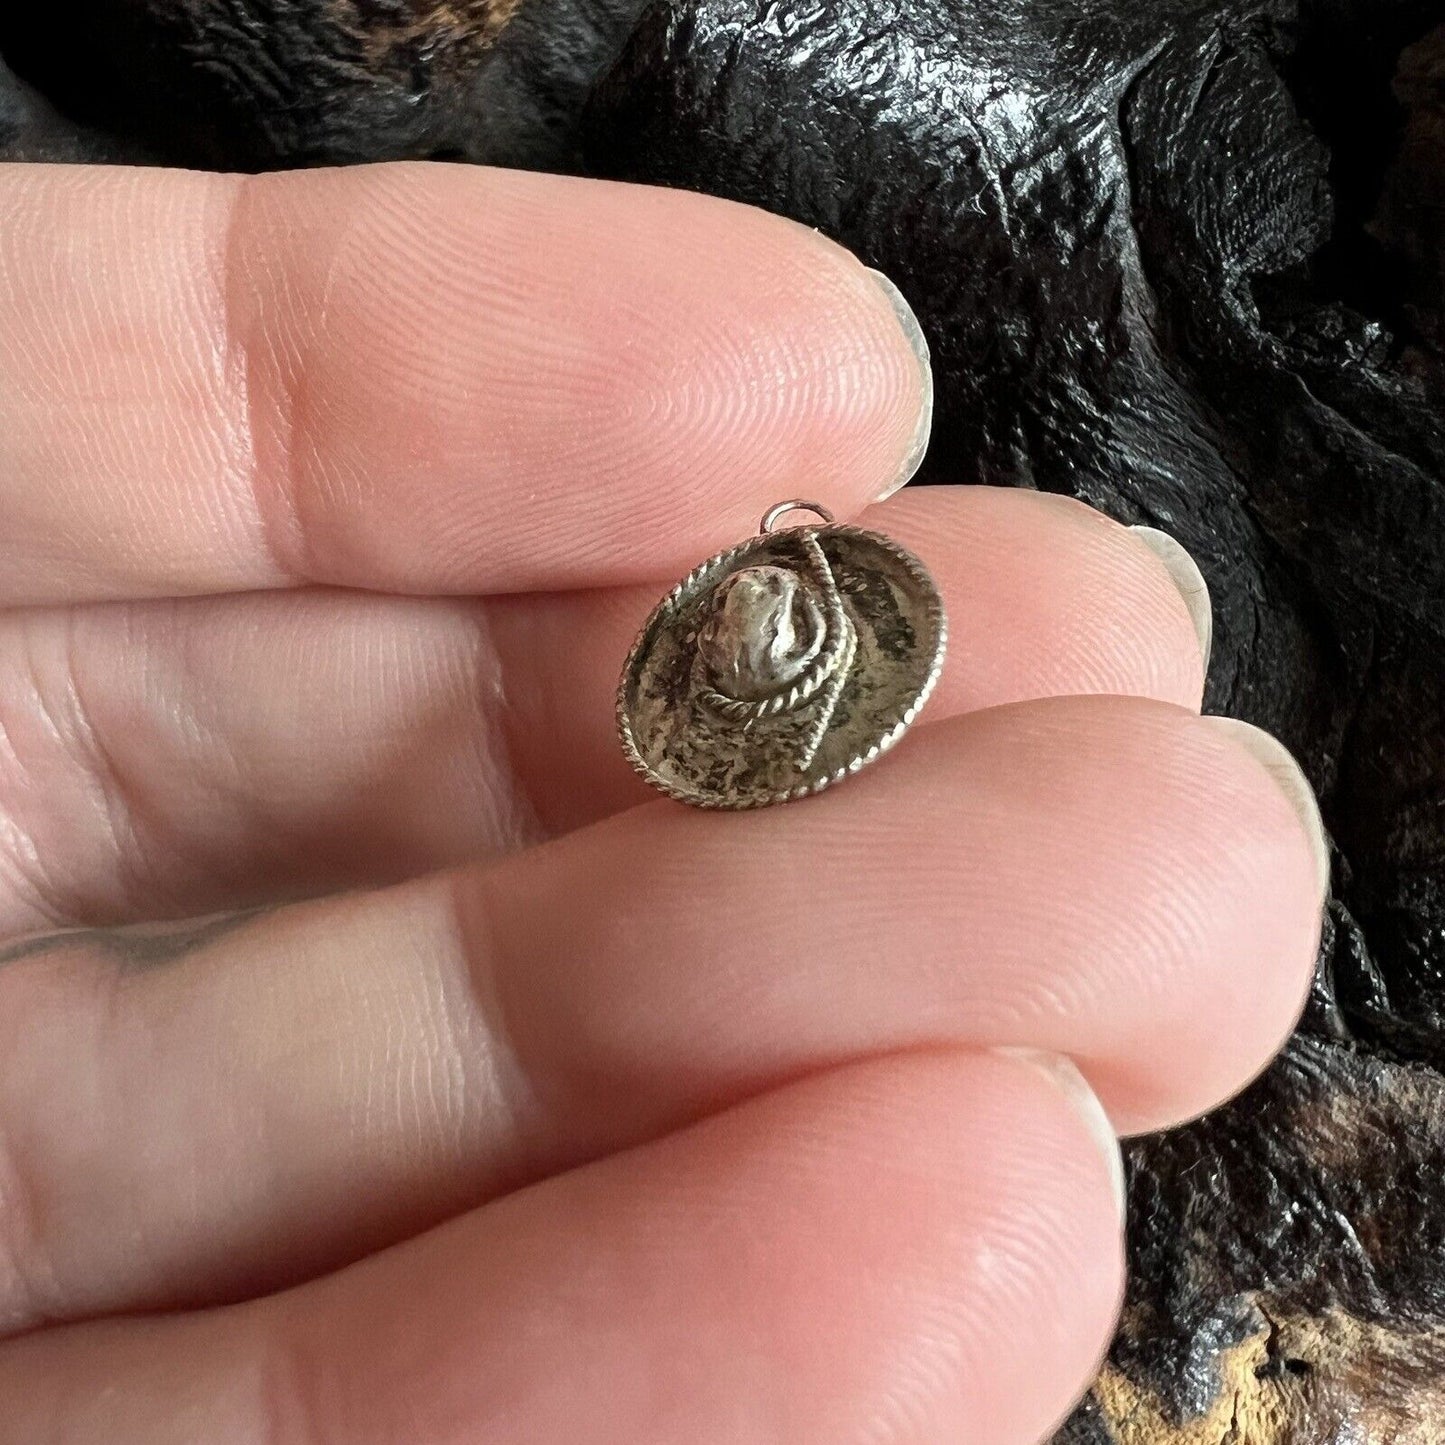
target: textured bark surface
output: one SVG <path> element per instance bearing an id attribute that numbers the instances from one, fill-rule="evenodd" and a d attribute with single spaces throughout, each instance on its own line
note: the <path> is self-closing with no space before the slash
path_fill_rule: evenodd
<path id="1" fill-rule="evenodd" d="M 1309 1015 L 1287 1055 L 1243 1100 L 1187 1130 L 1132 1146 L 1131 1288 L 1120 1338 L 1094 1394 L 1062 1433 L 1070 1442 L 1432 1441 L 1445 1435 L 1445 138 L 1445 0 L 682 0 L 649 8 L 625 0 L 78 0 L 52 19 L 0 17 L 0 53 L 28 84 L 0 70 L 0 155 L 37 158 L 136 158 L 243 167 L 428 155 L 550 166 L 691 187 L 751 201 L 821 227 L 897 278 L 934 345 L 940 405 L 927 476 L 1075 492 L 1123 519 L 1167 527 L 1201 559 L 1218 607 L 1210 706 L 1266 724 L 1297 749 L 1319 789 L 1337 848 L 1334 902 Z"/>
<path id="2" fill-rule="evenodd" d="M 427 157 L 552 168 L 577 166 L 577 123 L 589 89 L 624 42 L 645 0 L 74 0 L 47 13 L 32 0 L 14 0 L 0 12 L 0 57 L 72 119 L 143 145 L 172 163 L 230 169 Z"/>

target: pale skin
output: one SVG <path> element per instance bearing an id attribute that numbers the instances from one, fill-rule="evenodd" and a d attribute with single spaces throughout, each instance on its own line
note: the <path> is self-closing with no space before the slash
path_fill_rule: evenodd
<path id="1" fill-rule="evenodd" d="M 1109 1339 L 1124 1275 L 1110 1131 L 1171 1127 L 1232 1095 L 1267 1063 L 1296 1019 L 1319 941 L 1320 843 L 1257 753 L 1199 714 L 1204 667 L 1197 627 L 1162 561 L 1134 533 L 1064 498 L 963 486 L 880 497 L 913 445 L 924 389 L 915 357 L 884 295 L 850 254 L 790 223 L 705 197 L 458 167 L 385 167 L 262 178 L 0 166 L 0 956 L 0 1445 L 592 1445 L 1025 1445 L 1046 1435 L 1085 1388 Z M 797 495 L 893 535 L 929 562 L 952 615 L 951 663 L 921 723 L 892 756 L 830 795 L 765 813 L 716 817 L 650 797 L 616 748 L 611 700 L 622 656 L 654 600 L 699 559 L 752 533 L 769 504 Z"/>

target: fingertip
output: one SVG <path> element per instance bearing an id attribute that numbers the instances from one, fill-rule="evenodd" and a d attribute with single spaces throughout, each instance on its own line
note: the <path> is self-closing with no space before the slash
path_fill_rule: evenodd
<path id="1" fill-rule="evenodd" d="M 869 511 L 863 520 L 915 550 L 937 574 L 958 646 L 940 684 L 931 716 L 1053 697 L 1092 694 L 1149 698 L 1198 713 L 1203 697 L 1204 664 L 1196 622 L 1181 596 L 1179 585 L 1153 549 L 1130 529 L 1072 497 L 1023 488 L 972 487 L 914 488 Z"/>
<path id="2" fill-rule="evenodd" d="M 1190 988 L 1171 989 L 1172 1004 L 1126 1047 L 1089 1063 L 1087 1070 L 1121 1133 L 1135 1134 L 1183 1124 L 1234 1098 L 1267 1068 L 1298 1024 L 1317 966 L 1328 874 L 1328 845 L 1313 794 L 1301 768 L 1279 741 L 1256 727 L 1230 719 L 1207 717 L 1180 720 L 1175 768 L 1199 820 L 1191 846 L 1177 855 L 1193 857 L 1177 886 L 1179 903 L 1173 927 L 1211 945 L 1195 947 L 1202 969 Z M 1208 914 L 1200 904 L 1211 894 L 1216 901 Z"/>
<path id="3" fill-rule="evenodd" d="M 1229 739 L 1263 768 L 1296 818 L 1311 860 L 1318 896 L 1318 906 L 1322 907 L 1328 890 L 1331 870 L 1330 847 L 1318 800 L 1312 785 L 1299 762 L 1281 740 L 1258 726 L 1235 718 L 1216 716 L 1201 720 L 1215 734 Z"/>
<path id="4" fill-rule="evenodd" d="M 1172 535 L 1159 529 L 1136 525 L 1129 530 L 1161 563 L 1178 593 L 1194 627 L 1199 646 L 1203 670 L 1207 673 L 1212 651 L 1213 625 L 1213 607 L 1208 585 L 1195 559 Z"/>
<path id="5" fill-rule="evenodd" d="M 899 1066 L 915 1074 L 911 1087 L 922 1093 L 932 1086 L 937 1126 L 952 1117 L 948 1144 L 934 1142 L 955 1213 L 976 1231 L 966 1261 L 952 1254 L 961 1236 L 940 1230 L 936 1266 L 969 1316 L 970 1351 L 963 1352 L 957 1378 L 959 1413 L 919 1439 L 953 1438 L 947 1425 L 967 1439 L 1030 1440 L 1044 1438 L 1093 1381 L 1116 1324 L 1126 1273 L 1118 1142 L 1101 1137 L 1109 1126 L 1092 1091 L 1069 1061 L 1027 1050 L 961 1051 L 941 1051 Z M 928 1135 L 913 1126 L 918 1146 L 928 1148 Z"/>
<path id="6" fill-rule="evenodd" d="M 894 474 L 875 500 L 882 502 L 897 493 L 917 474 L 926 455 L 931 436 L 934 404 L 934 391 L 930 347 L 920 322 L 910 303 L 893 280 L 880 270 L 869 268 L 868 272 L 892 307 L 900 328 L 914 355 L 919 369 L 920 386 L 916 420 L 907 450 Z"/>
<path id="7" fill-rule="evenodd" d="M 1095 1147 L 1109 1179 L 1111 1189 L 1122 1224 L 1126 1206 L 1126 1187 L 1123 1163 L 1118 1138 L 1111 1120 L 1098 1096 L 1074 1061 L 1065 1055 L 1035 1048 L 1008 1047 L 997 1050 L 1000 1055 L 1028 1065 L 1042 1074 L 1074 1110 Z"/>

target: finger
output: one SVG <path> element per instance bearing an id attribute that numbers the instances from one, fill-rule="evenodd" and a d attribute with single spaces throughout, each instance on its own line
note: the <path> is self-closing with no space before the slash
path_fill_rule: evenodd
<path id="1" fill-rule="evenodd" d="M 814 495 L 848 514 L 896 484 L 916 460 L 929 397 L 926 371 L 890 295 L 851 255 L 809 230 L 760 211 L 687 193 L 460 166 L 394 165 L 243 178 L 146 169 L 0 166 L 0 603 L 202 593 L 316 582 L 407 592 L 486 592 L 618 583 L 675 571 L 746 533 L 779 495 Z"/>
<path id="2" fill-rule="evenodd" d="M 882 766 L 810 804 L 723 819 L 659 801 L 493 866 L 171 934 L 66 935 L 21 947 L 0 980 L 0 1135 L 9 1153 L 0 1316 L 13 1327 L 42 1318 L 252 1294 L 366 1252 L 500 1191 L 664 1132 L 731 1101 L 844 1059 L 930 1045 L 1030 1046 L 1074 1056 L 1124 1130 L 1163 1126 L 1215 1104 L 1259 1070 L 1295 1021 L 1313 966 L 1324 880 L 1297 806 L 1233 731 L 1157 703 L 1080 697 L 991 710 L 925 729 Z"/>
<path id="3" fill-rule="evenodd" d="M 621 757 L 612 708 L 619 665 L 661 587 L 470 601 L 405 599 L 319 591 L 14 614 L 0 623 L 0 814 L 10 821 L 0 852 L 0 926 L 13 933 L 62 921 L 98 923 L 201 913 L 290 896 L 381 884 L 577 827 L 642 800 L 647 791 Z M 912 547 L 932 564 L 952 620 L 952 657 L 926 719 L 1042 696 L 1094 692 L 1152 697 L 1197 709 L 1202 689 L 1202 656 L 1186 606 L 1154 552 L 1129 531 L 1070 500 L 1021 491 L 955 488 L 906 492 L 864 518 Z"/>
<path id="4" fill-rule="evenodd" d="M 199 1438 L 234 1445 L 373 1445 L 586 1441 L 589 1445 L 748 1441 L 752 1445 L 829 1445 L 861 1439 L 930 1445 L 943 1440 L 1031 1441 L 1043 1437 L 1087 1385 L 1110 1333 L 1122 1280 L 1119 1220 L 1109 1165 L 1086 1120 L 1039 1070 L 997 1057 L 948 1054 L 884 1060 L 804 1081 L 653 1144 L 547 1182 L 293 1294 L 207 1315 L 85 1326 L 29 1338 L 0 1351 L 0 1443 L 57 1439 L 80 1445 L 188 1445 Z"/>

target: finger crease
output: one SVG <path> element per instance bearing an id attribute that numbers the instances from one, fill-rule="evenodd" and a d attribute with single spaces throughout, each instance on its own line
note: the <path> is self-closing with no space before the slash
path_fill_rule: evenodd
<path id="1" fill-rule="evenodd" d="M 108 854 L 117 870 L 117 883 L 122 898 L 133 900 L 141 896 L 145 870 L 139 862 L 145 853 L 135 807 L 129 800 L 117 763 L 94 720 L 80 685 L 73 628 L 67 630 L 65 650 L 65 683 L 72 725 L 70 732 L 74 746 L 99 794 L 103 808 L 109 844 Z"/>
<path id="2" fill-rule="evenodd" d="M 316 1371 L 303 1357 L 284 1329 L 260 1326 L 258 1321 L 256 1392 L 259 1420 L 255 1433 L 257 1445 L 323 1445 L 326 1433 L 321 1428 L 321 1411 L 316 1401 Z"/>
<path id="3" fill-rule="evenodd" d="M 310 580 L 305 561 L 306 543 L 299 502 L 299 472 L 296 442 L 301 384 L 293 369 L 282 364 L 276 337 L 264 326 L 251 325 L 249 317 L 268 314 L 276 308 L 256 307 L 245 299 L 252 282 L 251 254 L 252 200 L 261 178 L 246 176 L 237 178 L 225 222 L 215 285 L 220 311 L 220 331 L 230 415 L 233 419 L 238 462 L 263 560 L 279 584 L 292 585 Z M 272 372 L 281 383 L 270 387 L 256 383 Z"/>
<path id="4" fill-rule="evenodd" d="M 38 1204 L 18 1161 L 18 1152 L 4 1124 L 0 1119 L 0 1332 L 8 1333 L 49 1323 L 56 1315 L 54 1303 L 60 1296 L 53 1268 L 47 1262 L 40 1240 Z"/>
<path id="5" fill-rule="evenodd" d="M 0 879 L 6 879 L 11 893 L 22 911 L 35 914 L 41 922 L 59 923 L 64 917 L 45 881 L 40 851 L 33 834 L 21 821 L 14 809 L 0 809 Z M 29 769 L 24 762 L 5 716 L 0 712 L 0 762 L 8 761 L 14 780 L 14 791 L 17 798 L 25 790 Z M 0 767 L 0 778 L 7 771 Z"/>
<path id="6" fill-rule="evenodd" d="M 490 834 L 509 852 L 538 843 L 549 836 L 523 771 L 517 765 L 513 736 L 514 716 L 507 690 L 508 677 L 484 602 L 473 611 L 477 652 L 469 692 L 478 726 L 468 730 L 481 779 L 494 779 L 506 793 L 492 800 L 493 816 Z"/>
<path id="7" fill-rule="evenodd" d="M 525 1155 L 550 1152 L 539 1141 L 544 1137 L 543 1122 L 556 1117 L 544 1101 L 537 1082 L 539 1075 L 523 1056 L 506 1004 L 501 980 L 508 967 L 500 940 L 492 925 L 488 901 L 480 896 L 486 880 L 466 870 L 453 875 L 447 894 L 451 925 L 455 932 L 489 1066 L 489 1090 L 493 1108 L 505 1115 L 505 1121 L 488 1119 L 489 1132 L 501 1123 L 509 1140 L 505 1155 L 520 1160 L 513 1171 L 520 1177 L 529 1177 L 535 1170 Z"/>

